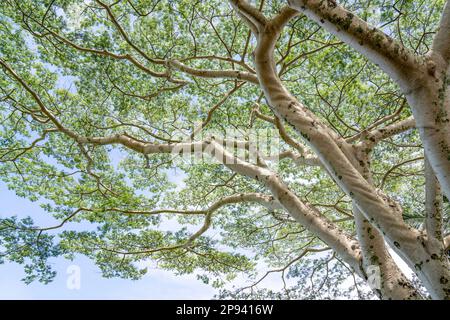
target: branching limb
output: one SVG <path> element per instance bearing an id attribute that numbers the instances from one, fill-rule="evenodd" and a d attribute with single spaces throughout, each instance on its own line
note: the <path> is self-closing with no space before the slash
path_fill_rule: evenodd
<path id="1" fill-rule="evenodd" d="M 413 117 L 409 117 L 403 120 L 398 121 L 384 127 L 377 129 L 372 130 L 368 132 L 363 132 L 360 137 L 362 141 L 356 145 L 360 148 L 369 149 L 371 150 L 377 144 L 381 141 L 416 127 L 415 121 Z"/>
<path id="2" fill-rule="evenodd" d="M 376 128 L 389 121 L 398 118 L 403 110 L 406 104 L 406 99 L 403 99 L 403 100 L 399 108 L 392 114 L 386 116 L 376 121 L 369 126 L 364 130 L 348 138 L 345 139 L 349 143 L 356 141 L 361 138 L 366 136 L 367 134 L 376 130 Z"/>
<path id="3" fill-rule="evenodd" d="M 220 101 L 216 104 L 208 111 L 206 119 L 198 126 L 194 129 L 190 136 L 190 139 L 193 140 L 198 133 L 206 127 L 211 120 L 213 115 L 215 111 L 223 105 L 231 95 L 237 91 L 244 84 L 243 82 L 235 85 L 233 89 L 232 89 L 224 95 Z"/>
<path id="4" fill-rule="evenodd" d="M 145 250 L 123 252 L 110 248 L 103 247 L 101 249 L 119 254 L 133 255 L 134 254 L 150 254 L 163 251 L 168 251 L 190 247 L 196 239 L 197 239 L 207 231 L 211 227 L 213 213 L 222 207 L 227 205 L 248 202 L 254 202 L 262 205 L 270 210 L 277 210 L 282 209 L 280 203 L 271 196 L 259 193 L 246 193 L 225 197 L 215 202 L 205 210 L 185 210 L 163 209 L 150 211 L 136 210 L 130 210 L 115 208 L 107 208 L 99 210 L 90 208 L 79 208 L 73 212 L 60 223 L 51 227 L 35 228 L 29 229 L 35 231 L 39 231 L 38 238 L 42 232 L 61 228 L 62 227 L 80 213 L 85 211 L 101 213 L 112 212 L 116 212 L 120 214 L 135 215 L 149 215 L 172 214 L 195 215 L 203 215 L 205 216 L 203 225 L 185 241 L 180 244 L 176 245 L 153 248 Z"/>
<path id="5" fill-rule="evenodd" d="M 360 254 L 358 242 L 340 228 L 334 223 L 320 213 L 318 209 L 305 203 L 297 197 L 281 179 L 278 175 L 268 169 L 251 164 L 235 157 L 229 152 L 225 150 L 213 140 L 211 143 L 216 151 L 215 157 L 233 171 L 261 182 L 272 194 L 292 217 L 332 248 L 348 263 L 356 270 L 359 270 L 360 258 Z"/>
<path id="6" fill-rule="evenodd" d="M 264 28 L 267 23 L 267 19 L 258 9 L 251 5 L 247 1 L 235 0 L 230 0 L 230 2 L 233 7 L 250 28 L 255 35 L 259 33 Z"/>
<path id="7" fill-rule="evenodd" d="M 450 235 L 447 235 L 444 239 L 444 246 L 445 250 L 450 251 Z"/>
<path id="8" fill-rule="evenodd" d="M 262 276 L 260 278 L 250 285 L 239 289 L 237 292 L 238 293 L 248 289 L 251 289 L 255 287 L 263 281 L 268 276 L 273 273 L 278 273 L 286 271 L 288 268 L 299 261 L 309 253 L 315 253 L 327 251 L 331 249 L 332 248 L 326 247 L 322 248 L 308 248 L 303 250 L 300 255 L 291 260 L 284 266 L 280 268 L 274 269 L 268 271 Z M 307 243 L 308 246 L 312 241 L 312 240 Z"/>

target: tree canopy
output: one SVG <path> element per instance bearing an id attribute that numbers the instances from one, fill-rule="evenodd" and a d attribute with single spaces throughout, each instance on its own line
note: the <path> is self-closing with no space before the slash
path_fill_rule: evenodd
<path id="1" fill-rule="evenodd" d="M 20 197 L 39 202 L 43 209 L 56 220 L 53 225 L 37 225 L 32 218 L 4 217 L 0 219 L 0 263 L 10 261 L 25 264 L 26 282 L 37 280 L 47 284 L 55 275 L 48 262 L 59 255 L 71 259 L 81 253 L 94 261 L 104 276 L 138 279 L 147 273 L 148 261 L 177 274 L 197 273 L 200 280 L 222 289 L 220 297 L 327 298 L 350 296 L 402 299 L 432 298 L 450 299 L 449 247 L 450 243 L 450 108 L 447 73 L 450 54 L 450 9 L 444 0 L 354 0 L 340 1 L 297 0 L 219 1 L 171 0 L 3 0 L 0 9 L 0 178 Z M 290 278 L 280 293 L 258 288 L 263 278 L 272 273 L 280 273 L 280 281 Z M 390 253 L 394 249 L 416 274 L 410 280 Z M 244 285 L 231 290 L 226 286 L 237 276 Z M 370 281 L 374 269 L 381 282 L 376 288 Z M 264 143 L 255 147 L 255 139 Z"/>

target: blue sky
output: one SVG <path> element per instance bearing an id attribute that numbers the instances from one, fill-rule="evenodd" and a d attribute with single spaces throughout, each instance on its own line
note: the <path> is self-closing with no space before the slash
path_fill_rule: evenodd
<path id="1" fill-rule="evenodd" d="M 24 276 L 23 266 L 11 263 L 0 265 L 0 299 L 211 299 L 216 292 L 212 287 L 205 285 L 196 279 L 195 275 L 183 276 L 175 276 L 171 272 L 153 269 L 142 279 L 136 281 L 120 279 L 106 279 L 102 277 L 98 268 L 88 259 L 79 255 L 73 262 L 60 258 L 52 260 L 53 266 L 58 273 L 54 281 L 47 285 L 36 282 L 28 285 L 21 281 Z M 46 221 L 46 214 L 37 203 L 33 203 L 26 199 L 17 197 L 13 191 L 8 190 L 4 183 L 0 182 L 0 216 L 4 217 L 13 215 L 24 216 L 30 215 L 37 221 Z M 67 288 L 67 268 L 71 265 L 79 265 L 81 271 L 80 288 L 71 290 Z"/>
<path id="2" fill-rule="evenodd" d="M 102 277 L 99 269 L 94 263 L 84 256 L 77 256 L 74 261 L 58 258 L 51 261 L 53 267 L 58 273 L 53 282 L 47 285 L 37 282 L 27 285 L 21 280 L 25 275 L 23 266 L 13 263 L 0 264 L 0 299 L 212 299 L 217 291 L 210 286 L 204 284 L 193 275 L 176 276 L 171 272 L 153 268 L 149 268 L 149 272 L 141 280 L 113 279 L 106 279 Z M 0 181 L 0 217 L 15 215 L 22 217 L 30 215 L 39 225 L 54 225 L 52 219 L 37 203 L 33 203 L 26 199 L 20 198 L 12 191 L 8 190 L 5 184 Z M 68 268 L 73 265 L 78 266 L 80 270 L 80 289 L 68 289 L 67 282 L 69 277 Z M 264 287 L 280 291 L 282 283 L 278 275 L 272 274 L 260 284 Z M 406 265 L 392 250 L 391 252 L 403 271 L 410 277 L 412 272 Z M 239 283 L 239 286 L 245 286 L 243 277 L 238 277 L 233 284 Z M 260 265 L 261 272 L 266 269 Z M 84 227 L 80 224 L 76 229 Z"/>
<path id="3" fill-rule="evenodd" d="M 36 281 L 27 285 L 21 280 L 25 275 L 22 264 L 10 263 L 0 264 L 0 299 L 212 299 L 218 292 L 210 286 L 204 284 L 193 275 L 175 276 L 173 272 L 161 270 L 149 267 L 147 275 L 137 281 L 116 278 L 110 279 L 103 278 L 98 267 L 86 257 L 78 255 L 73 262 L 59 257 L 50 261 L 53 268 L 58 274 L 52 283 L 45 285 Z M 54 219 L 40 207 L 38 202 L 32 202 L 27 199 L 18 197 L 13 191 L 9 190 L 4 183 L 0 181 L 0 217 L 8 217 L 14 215 L 21 217 L 31 216 L 37 225 L 43 226 L 54 225 Z M 80 267 L 80 289 L 68 289 L 67 282 L 69 277 L 68 268 L 73 265 Z M 271 274 L 259 286 L 279 290 L 283 287 L 278 274 Z M 231 285 L 244 286 L 248 284 L 243 276 L 239 276 Z M 267 268 L 263 265 L 259 265 L 260 272 L 265 272 Z M 180 183 L 179 179 L 172 177 L 172 181 Z M 165 226 L 176 228 L 176 223 Z M 78 229 L 83 227 L 82 223 L 76 227 Z"/>

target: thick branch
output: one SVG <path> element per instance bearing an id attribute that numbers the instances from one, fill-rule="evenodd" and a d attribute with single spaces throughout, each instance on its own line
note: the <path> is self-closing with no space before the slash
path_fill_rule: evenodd
<path id="1" fill-rule="evenodd" d="M 445 5 L 444 10 L 442 14 L 438 32 L 435 36 L 433 41 L 432 50 L 442 56 L 443 59 L 448 63 L 450 59 L 450 3 L 448 0 Z"/>
<path id="2" fill-rule="evenodd" d="M 334 0 L 289 0 L 289 5 L 293 8 L 302 12 L 311 19 L 321 25 L 327 30 L 380 66 L 386 72 L 398 81 L 410 72 L 415 70 L 421 65 L 420 60 L 413 52 L 380 30 L 370 25 L 366 22 L 340 5 Z"/>
<path id="3" fill-rule="evenodd" d="M 358 145 L 366 149 L 372 149 L 376 144 L 385 139 L 389 138 L 393 136 L 411 129 L 415 127 L 415 121 L 413 117 L 409 117 L 405 119 L 394 123 L 393 123 L 382 128 L 373 130 L 366 133 L 361 134 L 361 138 L 362 142 Z"/>
<path id="4" fill-rule="evenodd" d="M 442 220 L 442 210 L 443 198 L 440 189 L 439 183 L 436 178 L 434 174 L 433 170 L 427 159 L 425 157 L 425 169 L 426 191 L 425 213 L 426 215 L 425 224 L 428 236 L 432 237 L 442 243 L 443 239 Z"/>
<path id="5" fill-rule="evenodd" d="M 235 172 L 259 181 L 271 191 L 273 195 L 288 212 L 299 222 L 329 245 L 348 263 L 358 271 L 359 259 L 357 242 L 325 217 L 315 208 L 305 204 L 284 184 L 276 174 L 266 168 L 251 164 L 235 157 L 227 151 L 217 142 L 213 139 L 199 142 L 190 142 L 170 144 L 155 144 L 142 141 L 125 134 L 119 134 L 106 137 L 88 137 L 82 136 L 64 127 L 45 106 L 36 92 L 18 75 L 7 64 L 0 60 L 2 64 L 9 72 L 32 96 L 43 112 L 54 124 L 60 131 L 81 144 L 92 144 L 101 145 L 120 144 L 135 151 L 145 154 L 176 153 L 205 153 L 209 154 Z M 209 225 L 209 218 L 205 220 L 205 225 L 195 234 L 202 234 Z"/>
<path id="6" fill-rule="evenodd" d="M 326 169 L 345 193 L 350 196 L 369 221 L 377 228 L 386 235 L 386 239 L 401 257 L 413 268 L 417 269 L 419 276 L 435 298 L 441 298 L 448 297 L 447 286 L 439 284 L 439 276 L 450 276 L 445 261 L 431 261 L 430 249 L 422 245 L 422 236 L 419 231 L 407 225 L 397 213 L 396 207 L 392 207 L 387 197 L 383 197 L 360 173 L 354 158 L 354 153 L 349 152 L 347 145 L 291 94 L 282 83 L 277 74 L 273 54 L 274 48 L 281 31 L 280 26 L 273 25 L 274 18 L 258 36 L 258 43 L 255 53 L 255 65 L 259 81 L 271 108 L 274 112 L 297 130 L 306 140 L 317 154 Z M 422 267 L 421 263 L 424 259 L 430 261 L 427 265 Z"/>
<path id="7" fill-rule="evenodd" d="M 306 204 L 299 199 L 280 178 L 277 174 L 265 168 L 254 165 L 239 159 L 235 157 L 230 153 L 222 148 L 219 144 L 213 141 L 212 143 L 215 150 L 215 157 L 233 171 L 259 181 L 270 190 L 273 195 L 292 217 L 319 238 L 332 248 L 348 263 L 358 272 L 360 272 L 360 255 L 358 242 L 320 213 L 315 207 Z"/>

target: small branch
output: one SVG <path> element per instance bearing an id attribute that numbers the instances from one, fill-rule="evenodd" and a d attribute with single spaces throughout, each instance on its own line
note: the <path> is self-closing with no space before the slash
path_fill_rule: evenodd
<path id="1" fill-rule="evenodd" d="M 193 68 L 186 65 L 177 60 L 169 60 L 167 64 L 175 69 L 193 76 L 204 78 L 226 78 L 230 79 L 243 80 L 255 84 L 259 84 L 257 76 L 251 73 L 243 71 L 235 70 L 205 70 Z"/>

